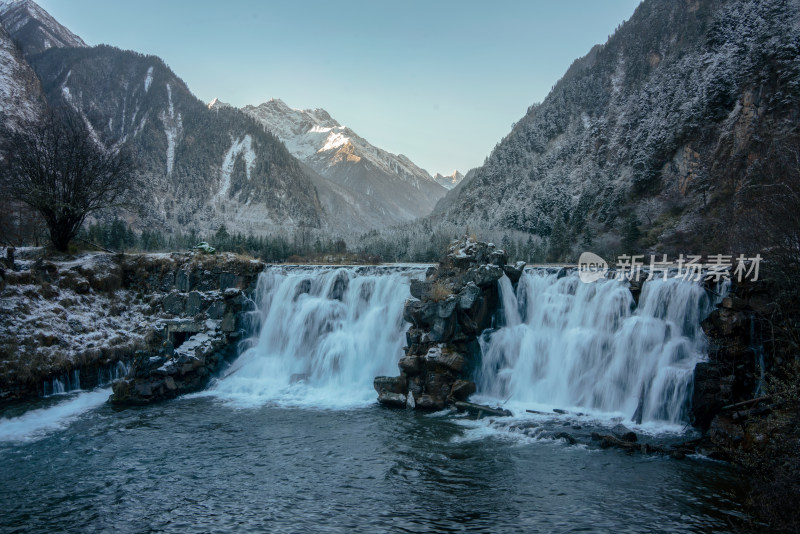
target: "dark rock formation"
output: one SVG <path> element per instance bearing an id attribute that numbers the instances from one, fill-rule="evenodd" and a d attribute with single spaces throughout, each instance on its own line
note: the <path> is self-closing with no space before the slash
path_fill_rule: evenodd
<path id="1" fill-rule="evenodd" d="M 93 253 L 76 256 L 45 256 L 44 250 L 26 249 L 0 272 L 0 298 L 5 308 L 0 316 L 0 403 L 48 394 L 56 381 L 75 387 L 92 388 L 118 378 L 130 365 L 134 367 L 130 379 L 137 383 L 145 380 L 140 350 L 149 356 L 177 356 L 193 347 L 191 357 L 204 362 L 197 367 L 197 373 L 211 373 L 228 354 L 227 347 L 235 341 L 259 273 L 264 269 L 264 263 L 230 254 L 208 255 L 189 253 L 130 255 Z M 186 362 L 181 362 L 173 379 L 176 389 L 161 375 L 166 391 L 145 397 L 149 401 L 193 389 L 195 378 L 182 371 Z M 135 395 L 127 394 L 120 397 L 139 402 Z"/>
<path id="2" fill-rule="evenodd" d="M 379 402 L 388 406 L 408 406 L 423 410 L 440 410 L 449 402 L 464 401 L 477 389 L 470 379 L 481 355 L 476 336 L 491 325 L 499 300 L 497 281 L 506 273 L 514 281 L 519 279 L 525 264 L 519 261 L 514 267 L 506 265 L 507 257 L 504 251 L 496 249 L 492 244 L 481 243 L 466 237 L 451 246 L 449 252 L 437 267 L 429 270 L 425 279 L 412 281 L 410 291 L 413 298 L 406 300 L 403 318 L 411 324 L 406 334 L 407 344 L 405 355 L 399 362 L 400 377 L 377 377 L 374 382 Z"/>
<path id="3" fill-rule="evenodd" d="M 243 312 L 252 310 L 252 304 L 247 295 L 254 287 L 258 272 L 264 267 L 257 261 L 247 266 L 241 265 L 233 272 L 226 270 L 218 262 L 206 260 L 202 265 L 183 265 L 174 277 L 171 272 L 158 280 L 152 278 L 147 269 L 135 271 L 140 280 L 149 280 L 156 286 L 166 289 L 173 278 L 177 287 L 159 300 L 165 318 L 154 322 L 147 350 L 137 351 L 129 375 L 113 385 L 112 403 L 120 405 L 138 405 L 151 403 L 202 389 L 227 359 L 235 356 L 235 344 L 243 329 Z"/>
<path id="4" fill-rule="evenodd" d="M 729 296 L 723 299 L 715 310 L 703 321 L 702 326 L 709 340 L 709 361 L 700 363 L 695 366 L 691 413 L 692 423 L 702 430 L 708 430 L 715 416 L 720 413 L 724 406 L 752 398 L 758 389 L 762 373 L 766 372 L 771 364 L 765 353 L 759 325 L 760 315 L 748 302 L 759 303 L 764 297 L 762 284 L 745 283 L 734 286 Z"/>

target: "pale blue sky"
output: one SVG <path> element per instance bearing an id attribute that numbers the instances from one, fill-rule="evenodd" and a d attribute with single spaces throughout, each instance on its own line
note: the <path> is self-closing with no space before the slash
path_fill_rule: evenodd
<path id="1" fill-rule="evenodd" d="M 203 102 L 217 97 L 238 107 L 279 97 L 294 108 L 321 107 L 375 145 L 395 153 L 403 153 L 431 173 L 460 171 L 479 165 L 531 103 L 542 101 L 573 60 L 585 54 L 595 44 L 604 42 L 621 22 L 629 18 L 640 0 L 498 1 L 410 1 L 352 0 L 330 1 L 295 0 L 278 2 L 247 0 L 204 1 L 146 0 L 37 0 L 48 12 L 91 45 L 103 43 L 161 57 Z"/>

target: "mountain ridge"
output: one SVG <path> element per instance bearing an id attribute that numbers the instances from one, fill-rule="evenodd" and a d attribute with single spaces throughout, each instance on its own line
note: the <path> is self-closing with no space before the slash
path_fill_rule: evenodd
<path id="1" fill-rule="evenodd" d="M 450 224 L 504 228 L 550 239 L 550 260 L 573 258 L 587 245 L 613 253 L 636 253 L 624 246 L 672 253 L 706 251 L 733 246 L 738 185 L 757 178 L 759 161 L 764 161 L 771 142 L 796 134 L 800 85 L 800 64 L 797 60 L 800 19 L 800 2 L 732 0 L 661 2 L 645 0 L 605 44 L 597 45 L 570 66 L 542 103 L 533 105 L 500 142 L 472 178 L 441 200 L 432 217 Z"/>
<path id="2" fill-rule="evenodd" d="M 348 127 L 340 124 L 326 110 L 319 108 L 302 110 L 291 108 L 279 99 L 271 99 L 257 106 L 250 105 L 243 107 L 243 111 L 256 119 L 283 141 L 289 151 L 321 175 L 353 191 L 359 191 L 375 198 L 392 222 L 404 222 L 430 213 L 436 202 L 446 191 L 428 173 L 402 154 L 396 155 L 374 146 Z"/>

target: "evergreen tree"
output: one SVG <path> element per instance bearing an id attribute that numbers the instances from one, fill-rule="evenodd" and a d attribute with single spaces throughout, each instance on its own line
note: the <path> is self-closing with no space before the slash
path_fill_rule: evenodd
<path id="1" fill-rule="evenodd" d="M 639 229 L 639 222 L 635 215 L 631 213 L 626 217 L 623 228 L 622 237 L 622 243 L 624 254 L 636 254 L 638 250 L 639 241 L 641 237 L 641 233 Z"/>

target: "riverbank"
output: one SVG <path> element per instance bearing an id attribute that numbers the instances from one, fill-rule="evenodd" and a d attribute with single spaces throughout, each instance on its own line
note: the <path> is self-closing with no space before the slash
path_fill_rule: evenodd
<path id="1" fill-rule="evenodd" d="M 230 346 L 240 331 L 244 304 L 264 266 L 262 262 L 230 254 L 174 253 L 130 255 L 87 252 L 76 256 L 46 256 L 40 248 L 18 251 L 13 267 L 6 264 L 0 271 L 0 402 L 16 401 L 80 388 L 89 389 L 118 377 L 118 363 L 127 368 L 140 350 L 150 354 L 172 348 L 200 334 L 219 340 L 218 348 Z"/>

